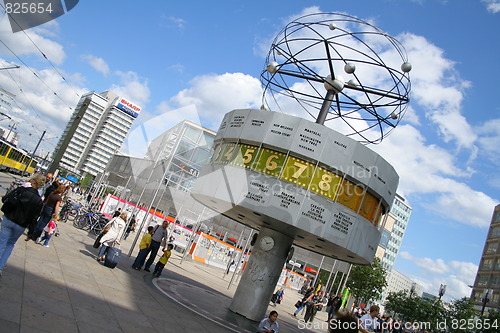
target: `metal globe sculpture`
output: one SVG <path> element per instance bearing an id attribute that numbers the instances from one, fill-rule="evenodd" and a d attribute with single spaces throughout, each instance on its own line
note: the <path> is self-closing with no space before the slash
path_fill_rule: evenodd
<path id="1" fill-rule="evenodd" d="M 372 24 L 352 16 L 336 13 L 317 13 L 300 17 L 289 23 L 274 40 L 266 59 L 267 66 L 261 75 L 261 82 L 264 88 L 262 107 L 269 109 L 279 108 L 283 101 L 280 95 L 294 98 L 304 110 L 321 125 L 328 121 L 330 126 L 362 143 L 379 143 L 401 120 L 408 105 L 411 85 L 409 75 L 411 67 L 404 49 L 400 42 Z"/>

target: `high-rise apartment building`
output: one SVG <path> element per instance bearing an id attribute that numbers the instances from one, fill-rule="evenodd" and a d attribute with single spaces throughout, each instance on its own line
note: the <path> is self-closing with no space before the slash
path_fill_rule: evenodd
<path id="1" fill-rule="evenodd" d="M 377 250 L 376 255 L 381 261 L 382 266 L 383 266 L 389 274 L 391 272 L 400 249 L 405 232 L 411 215 L 412 209 L 406 202 L 404 198 L 397 194 L 396 195 L 394 201 L 383 229 L 380 242 Z"/>
<path id="2" fill-rule="evenodd" d="M 0 89 L 0 113 L 2 113 L 7 115 L 11 112 L 13 101 L 14 103 L 15 95 L 1 88 Z"/>
<path id="3" fill-rule="evenodd" d="M 15 95 L 1 88 L 0 89 L 0 120 L 9 119 L 12 111 L 12 105 L 15 99 Z M 8 142 L 17 147 L 18 141 L 18 135 L 16 129 L 17 123 L 11 121 L 7 129 L 0 127 L 0 136 Z"/>
<path id="4" fill-rule="evenodd" d="M 495 207 L 488 232 L 487 237 L 476 277 L 471 295 L 474 300 L 475 309 L 481 310 L 484 304 L 487 312 L 490 308 L 500 309 L 500 223 L 500 204 Z"/>
<path id="5" fill-rule="evenodd" d="M 95 176 L 104 171 L 109 161 L 122 145 L 135 119 L 139 115 L 141 108 L 126 98 L 118 96 L 110 91 L 106 91 L 102 93 L 90 92 L 82 96 L 62 136 L 57 145 L 53 163 L 48 172 L 53 172 L 58 168 L 62 168 L 77 174 L 89 173 Z"/>

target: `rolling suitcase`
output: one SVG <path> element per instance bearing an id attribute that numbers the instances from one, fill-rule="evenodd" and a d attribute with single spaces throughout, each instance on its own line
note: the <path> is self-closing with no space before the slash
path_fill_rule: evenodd
<path id="1" fill-rule="evenodd" d="M 117 265 L 121 255 L 122 251 L 119 249 L 114 247 L 110 247 L 106 253 L 105 255 L 104 266 L 111 268 L 115 268 Z"/>

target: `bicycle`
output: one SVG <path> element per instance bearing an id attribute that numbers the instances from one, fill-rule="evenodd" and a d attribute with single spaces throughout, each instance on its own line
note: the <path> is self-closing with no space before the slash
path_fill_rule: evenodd
<path id="1" fill-rule="evenodd" d="M 89 211 L 84 214 L 77 217 L 73 223 L 76 228 L 80 229 L 94 232 L 95 235 L 99 235 L 102 231 L 104 227 L 108 222 L 104 215 L 100 213 L 94 213 Z"/>
<path id="2" fill-rule="evenodd" d="M 80 212 L 81 205 L 69 199 L 64 205 L 61 209 L 59 213 L 59 220 L 63 222 L 65 222 L 69 220 L 74 220 L 76 216 L 78 216 Z"/>

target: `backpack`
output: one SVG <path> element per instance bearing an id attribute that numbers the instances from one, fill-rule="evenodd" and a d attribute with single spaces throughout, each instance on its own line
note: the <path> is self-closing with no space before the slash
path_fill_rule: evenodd
<path id="1" fill-rule="evenodd" d="M 1 209 L 1 211 L 5 214 L 15 211 L 20 202 L 20 199 L 25 189 L 24 187 L 18 187 L 8 194 L 2 198 L 3 205 Z"/>

